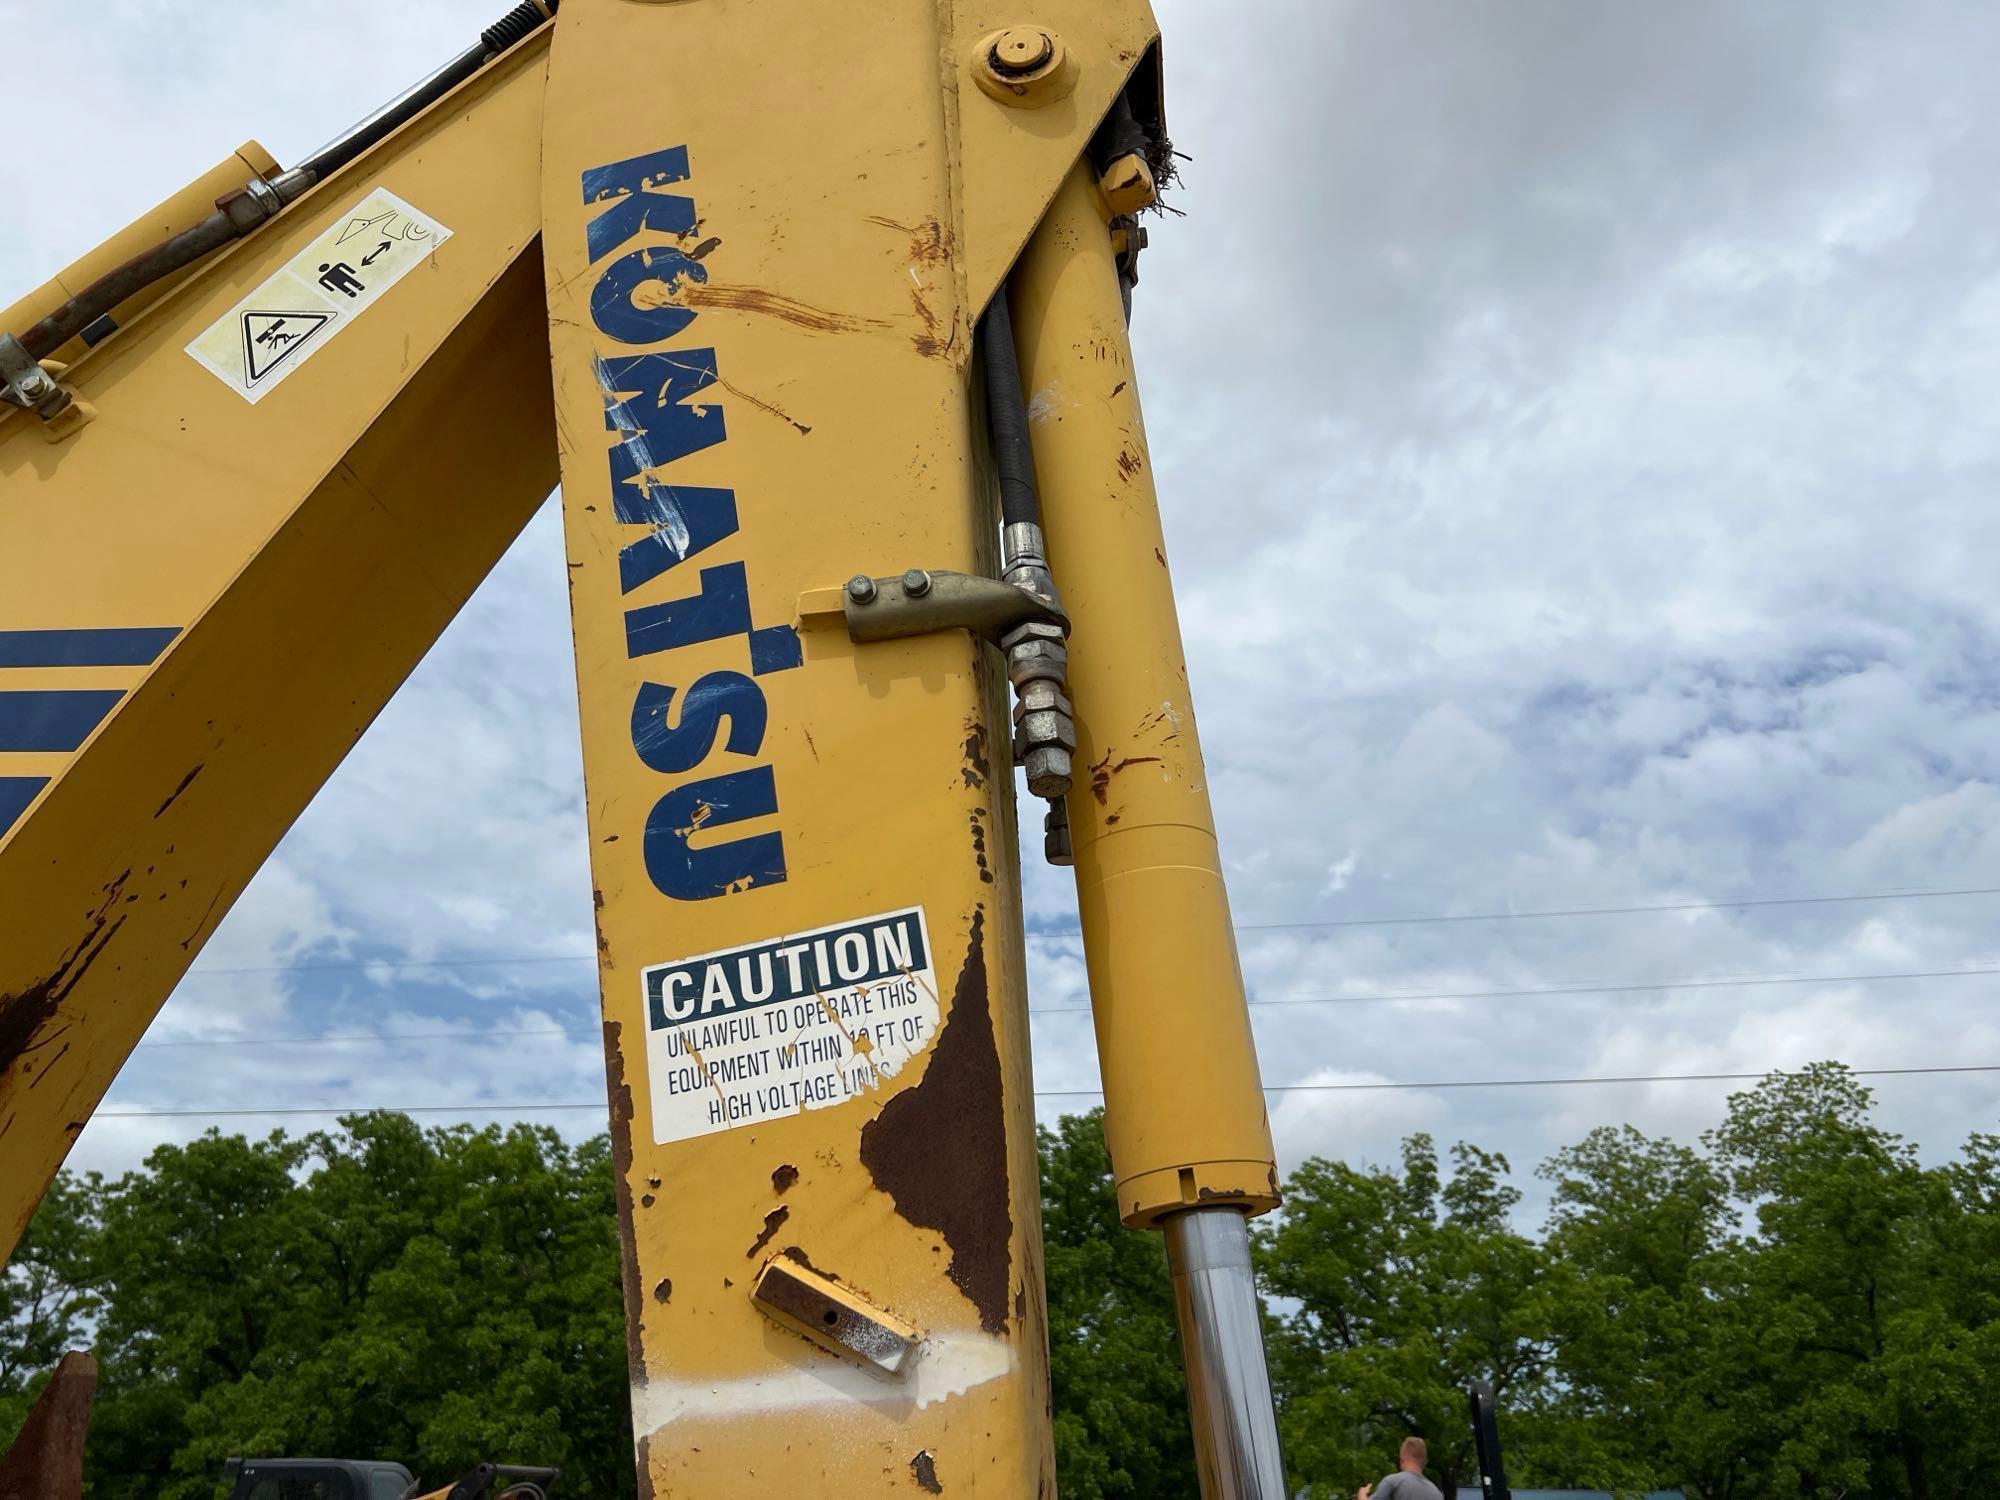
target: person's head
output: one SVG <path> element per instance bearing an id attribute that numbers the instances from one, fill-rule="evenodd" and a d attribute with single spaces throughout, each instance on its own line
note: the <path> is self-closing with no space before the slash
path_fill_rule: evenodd
<path id="1" fill-rule="evenodd" d="M 1427 1464 L 1427 1445 L 1421 1437 L 1411 1436 L 1402 1441 L 1399 1456 L 1399 1467 L 1402 1472 L 1421 1473 Z"/>

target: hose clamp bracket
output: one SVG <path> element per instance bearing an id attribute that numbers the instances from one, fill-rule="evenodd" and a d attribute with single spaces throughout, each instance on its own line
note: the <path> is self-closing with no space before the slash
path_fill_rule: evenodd
<path id="1" fill-rule="evenodd" d="M 12 334 L 0 333 L 0 398 L 14 406 L 35 411 L 46 420 L 51 419 L 71 402 L 71 395 Z"/>

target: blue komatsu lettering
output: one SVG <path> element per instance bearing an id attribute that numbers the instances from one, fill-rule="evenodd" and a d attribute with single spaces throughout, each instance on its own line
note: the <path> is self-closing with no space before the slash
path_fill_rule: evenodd
<path id="1" fill-rule="evenodd" d="M 640 758 L 649 768 L 669 774 L 686 773 L 700 763 L 714 746 L 720 725 L 726 720 L 730 725 L 725 747 L 731 754 L 755 755 L 761 746 L 768 718 L 765 698 L 753 680 L 738 673 L 724 671 L 701 676 L 683 695 L 679 723 L 670 727 L 667 720 L 677 689 L 648 682 L 639 687 L 632 712 L 632 742 Z"/>
<path id="2" fill-rule="evenodd" d="M 620 432 L 622 442 L 611 450 L 613 483 L 626 481 L 642 470 L 662 466 L 726 440 L 725 416 L 719 405 L 685 405 L 681 404 L 718 381 L 715 353 L 711 348 L 598 359 L 599 381 L 605 393 L 607 430 Z"/>
<path id="3" fill-rule="evenodd" d="M 686 181 L 690 174 L 686 147 L 675 147 L 585 171 L 582 177 L 582 195 L 584 204 L 610 201 L 614 206 L 590 222 L 586 232 L 590 261 L 594 263 L 647 228 L 677 235 L 693 231 L 697 217 L 692 199 L 657 192 L 653 189 Z"/>
<path id="4" fill-rule="evenodd" d="M 701 591 L 693 596 L 626 611 L 627 655 L 633 658 L 751 631 L 746 571 L 742 563 L 730 563 L 701 569 Z"/>
<path id="5" fill-rule="evenodd" d="M 645 537 L 620 547 L 620 592 L 629 594 L 739 531 L 737 496 L 731 488 L 674 484 L 661 473 L 676 461 L 726 443 L 728 434 L 723 408 L 700 397 L 722 382 L 714 349 L 694 348 L 596 356 L 594 372 L 604 396 L 606 429 L 618 438 L 606 451 L 612 510 L 617 524 L 649 528 Z M 635 659 L 740 634 L 746 639 L 751 673 L 711 671 L 685 690 L 645 681 L 636 693 L 631 719 L 633 750 L 648 768 L 673 776 L 693 771 L 720 746 L 729 754 L 752 757 L 762 749 L 769 709 L 755 678 L 801 666 L 804 646 L 792 624 L 753 628 L 746 566 L 738 561 L 702 567 L 696 594 L 626 610 L 627 655 Z M 634 298 L 647 283 L 663 283 L 669 296 L 709 279 L 706 268 L 677 244 L 696 230 L 699 220 L 693 199 L 660 190 L 690 177 L 687 148 L 673 147 L 584 172 L 583 202 L 606 205 L 586 226 L 589 261 L 599 270 L 589 295 L 592 321 L 605 337 L 627 345 L 659 345 L 682 333 L 698 314 L 684 299 Z M 786 880 L 783 839 L 777 831 L 696 845 L 704 830 L 779 812 L 775 776 L 770 766 L 753 766 L 673 787 L 657 800 L 644 826 L 644 862 L 655 888 L 676 900 L 701 900 Z M 678 695 L 678 722 L 668 723 Z"/>
<path id="6" fill-rule="evenodd" d="M 621 437 L 608 453 L 615 517 L 622 523 L 652 526 L 652 534 L 620 550 L 621 591 L 628 592 L 736 531 L 738 524 L 734 493 L 728 489 L 669 485 L 651 471 L 726 440 L 725 418 L 719 406 L 691 407 L 680 403 L 717 382 L 714 350 L 705 349 L 597 359 L 595 371 L 604 394 L 606 427 Z"/>
<path id="7" fill-rule="evenodd" d="M 654 528 L 646 537 L 620 548 L 620 592 L 628 593 L 737 530 L 737 517 L 734 492 L 729 489 L 670 485 L 644 475 L 633 485 L 623 486 L 613 494 L 615 519 L 628 524 L 645 524 Z"/>
<path id="8" fill-rule="evenodd" d="M 656 803 L 644 828 L 644 859 L 650 880 L 667 896 L 681 900 L 705 900 L 731 892 L 781 883 L 787 878 L 781 833 L 763 833 L 697 847 L 691 839 L 712 829 L 779 811 L 773 770 L 765 765 L 693 781 L 670 790 Z"/>
<path id="9" fill-rule="evenodd" d="M 659 282 L 674 290 L 683 279 L 706 283 L 707 269 L 676 248 L 660 246 L 637 249 L 610 264 L 591 290 L 590 301 L 593 323 L 607 336 L 628 344 L 658 343 L 674 337 L 697 316 L 692 308 L 671 302 L 641 306 L 632 301 L 632 293 L 648 282 Z"/>

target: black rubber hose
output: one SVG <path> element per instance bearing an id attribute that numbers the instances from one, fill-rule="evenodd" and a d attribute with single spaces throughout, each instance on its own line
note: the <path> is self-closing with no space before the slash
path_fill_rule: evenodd
<path id="1" fill-rule="evenodd" d="M 478 72 L 487 61 L 488 49 L 483 41 L 466 50 L 391 107 L 297 166 L 317 182 L 342 168 Z"/>
<path id="2" fill-rule="evenodd" d="M 546 11 L 533 0 L 524 0 L 482 32 L 479 41 L 375 117 L 299 165 L 317 181 L 342 168 L 391 133 L 432 106 L 437 101 L 480 71 L 495 56 L 510 48 L 546 23 L 559 6 L 559 0 L 547 0 Z"/>
<path id="3" fill-rule="evenodd" d="M 229 218 L 218 210 L 197 225 L 129 259 L 56 308 L 22 335 L 19 341 L 33 359 L 47 358 L 104 314 L 153 283 L 197 261 L 234 239 L 238 231 Z"/>
<path id="4" fill-rule="evenodd" d="M 1092 139 L 1089 150 L 1093 166 L 1102 174 L 1114 161 L 1128 154 L 1137 154 L 1150 159 L 1150 144 L 1143 128 L 1138 122 L 1127 93 L 1121 92 L 1116 98 L 1104 121 Z"/>
<path id="5" fill-rule="evenodd" d="M 522 0 L 513 9 L 481 33 L 481 39 L 489 54 L 498 55 L 536 30 L 549 19 L 558 6 L 559 0 L 548 0 L 546 10 L 534 0 Z"/>
<path id="6" fill-rule="evenodd" d="M 1039 524 L 1039 507 L 1026 405 L 1021 385 L 1006 288 L 1001 285 L 979 322 L 977 334 L 982 356 L 990 431 L 1000 485 L 1003 525 Z"/>
<path id="7" fill-rule="evenodd" d="M 58 307 L 21 336 L 20 342 L 32 358 L 43 359 L 144 288 L 201 259 L 246 232 L 219 211 L 197 225 L 128 260 Z M 481 40 L 378 115 L 298 166 L 314 183 L 339 170 L 478 72 L 493 55 L 506 50 L 544 24 L 559 5 L 559 0 L 547 0 L 547 13 L 533 0 L 524 0 L 481 34 Z"/>

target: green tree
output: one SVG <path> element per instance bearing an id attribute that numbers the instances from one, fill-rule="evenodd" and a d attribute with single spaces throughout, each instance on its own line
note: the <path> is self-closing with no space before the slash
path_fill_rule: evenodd
<path id="1" fill-rule="evenodd" d="M 1283 1214 L 1256 1234 L 1264 1286 L 1291 1305 L 1272 1325 L 1271 1349 L 1287 1462 L 1315 1498 L 1345 1494 L 1389 1469 L 1401 1438 L 1420 1434 L 1430 1443 L 1433 1473 L 1448 1494 L 1474 1467 L 1464 1383 L 1475 1376 L 1490 1380 L 1499 1399 L 1519 1409 L 1541 1402 L 1550 1369 L 1552 1304 L 1543 1249 L 1509 1226 L 1519 1193 L 1506 1182 L 1507 1160 L 1463 1143 L 1453 1147 L 1447 1180 L 1430 1137 L 1417 1134 L 1405 1143 L 1401 1173 L 1309 1158 L 1289 1179 Z"/>
<path id="2" fill-rule="evenodd" d="M 1560 1272 L 1555 1310 L 1558 1375 L 1546 1410 L 1524 1423 L 1530 1461 L 1517 1466 L 1523 1474 L 1553 1485 L 1641 1490 L 1677 1483 L 1699 1468 L 1697 1457 L 1715 1425 L 1713 1412 L 1681 1407 L 1689 1375 L 1709 1354 L 1715 1301 L 1709 1279 L 1731 1223 L 1728 1184 L 1699 1151 L 1625 1127 L 1593 1130 L 1579 1145 L 1559 1151 L 1537 1171 L 1553 1187 L 1544 1243 Z"/>
<path id="3" fill-rule="evenodd" d="M 400 1114 L 350 1116 L 339 1131 L 253 1142 L 212 1133 L 185 1147 L 163 1147 L 105 1192 L 95 1270 L 105 1290 L 98 1345 L 104 1372 L 87 1455 L 93 1496 L 106 1500 L 212 1496 L 224 1458 L 239 1454 L 389 1457 L 439 1481 L 486 1460 L 561 1464 L 568 1495 L 629 1495 L 634 1491 L 612 1171 L 603 1139 L 572 1149 L 548 1129 L 422 1129 Z"/>
<path id="4" fill-rule="evenodd" d="M 1984 1493 L 2000 1464 L 2000 1135 L 1974 1135 L 1954 1162 L 1932 1170 L 1871 1118 L 1872 1098 L 1845 1068 L 1826 1064 L 1768 1078 L 1730 1100 L 1727 1119 L 1696 1148 L 1618 1128 L 1595 1131 L 1542 1166 L 1552 1205 L 1539 1241 L 1520 1232 L 1505 1159 L 1460 1143 L 1443 1163 L 1428 1137 L 1412 1136 L 1395 1171 L 1309 1159 L 1290 1178 L 1285 1208 L 1256 1229 L 1280 1419 L 1294 1476 L 1316 1496 L 1342 1495 L 1386 1470 L 1402 1435 L 1425 1435 L 1445 1486 L 1473 1477 L 1463 1384 L 1475 1375 L 1495 1383 L 1515 1482 L 1621 1490 L 1679 1486 L 1697 1500 L 1790 1500 L 1797 1496 L 1930 1500 Z M 484 1458 L 560 1463 L 573 1496 L 627 1496 L 633 1489 L 612 1165 L 603 1137 L 573 1148 L 545 1129 L 422 1129 L 401 1115 L 365 1114 L 303 1139 L 209 1136 L 160 1151 L 117 1182 L 60 1177 L 0 1282 L 0 1434 L 10 1434 L 61 1349 L 94 1341 L 104 1367 L 87 1459 L 93 1497 L 212 1497 L 223 1458 L 238 1453 L 391 1456 L 440 1481 Z M 1161 1240 L 1119 1225 L 1098 1113 L 1041 1132 L 1055 1450 L 1066 1500 L 1197 1494 L 1172 1293 Z"/>
<path id="5" fill-rule="evenodd" d="M 88 1256 L 96 1229 L 93 1212 L 94 1182 L 61 1173 L 49 1189 L 0 1278 L 0 1453 L 10 1444 L 56 1361 L 64 1352 L 88 1342 L 88 1320 L 96 1304 L 88 1286 Z"/>
<path id="6" fill-rule="evenodd" d="M 1910 1145 L 1871 1122 L 1872 1095 L 1842 1064 L 1824 1063 L 1767 1078 L 1758 1088 L 1732 1097 L 1726 1121 L 1707 1140 L 1738 1197 L 1754 1207 L 1757 1234 L 1736 1244 L 1737 1275 L 1721 1289 L 1726 1309 L 1709 1400 L 1719 1406 L 1751 1396 L 1748 1410 L 1766 1421 L 1757 1450 L 1768 1455 L 1758 1493 L 1910 1496 L 1969 1493 L 1993 1476 L 1974 1472 L 1967 1434 L 1990 1431 L 1994 1386 L 1977 1354 L 1991 1331 L 1971 1329 L 1953 1315 L 1948 1288 L 1965 1274 L 1949 1252 L 1964 1205 L 1954 1197 L 1952 1173 L 1922 1170 Z"/>
<path id="7" fill-rule="evenodd" d="M 1142 1497 L 1146 1500 L 1196 1500 L 1198 1489 L 1171 1283 L 1161 1236 L 1128 1231 L 1118 1220 L 1101 1110 L 1061 1119 L 1056 1130 L 1039 1132 L 1042 1160 L 1042 1209 L 1054 1399 L 1054 1431 L 1059 1491 L 1065 1500 L 1109 1500 L 1113 1497 Z"/>

